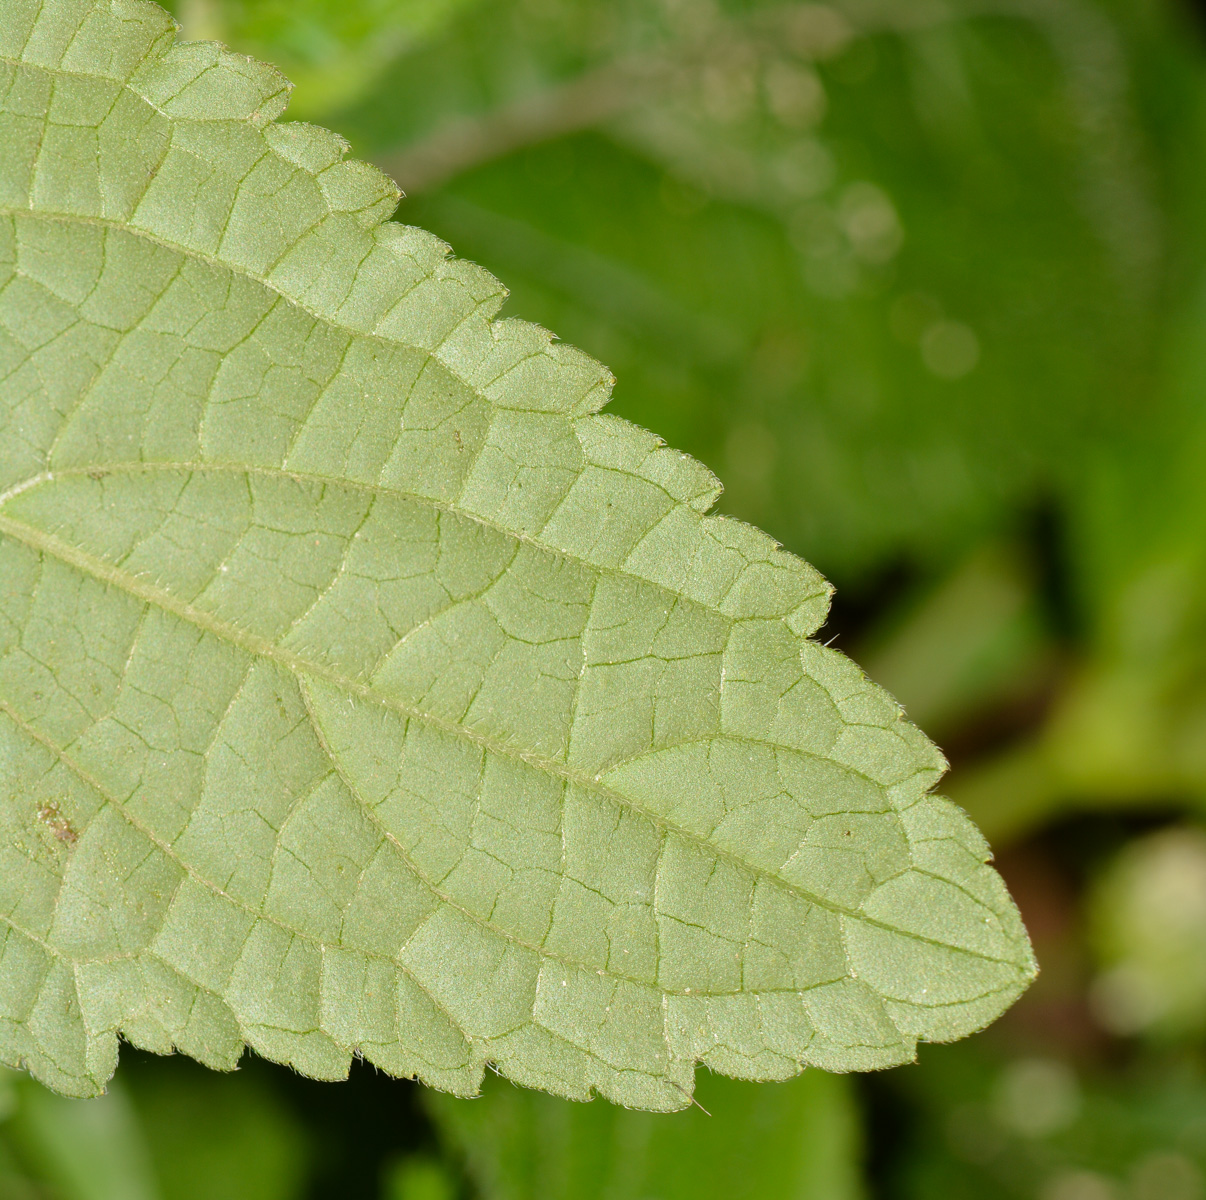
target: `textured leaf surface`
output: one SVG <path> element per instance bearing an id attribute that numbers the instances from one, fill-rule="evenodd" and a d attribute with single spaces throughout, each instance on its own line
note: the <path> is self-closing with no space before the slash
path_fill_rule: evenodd
<path id="1" fill-rule="evenodd" d="M 760 531 L 708 512 L 719 488 L 709 471 L 630 424 L 599 414 L 612 382 L 606 370 L 533 325 L 492 319 L 506 292 L 426 233 L 386 222 L 398 194 L 376 170 L 344 159 L 341 140 L 312 126 L 277 124 L 288 88 L 277 72 L 205 44 L 176 44 L 167 14 L 136 0 L 0 0 L 0 363 L 0 1057 L 67 1093 L 95 1093 L 115 1068 L 118 1038 L 229 1068 L 246 1045 L 315 1077 L 341 1078 L 353 1053 L 451 1092 L 474 1093 L 487 1062 L 521 1084 L 663 1110 L 687 1103 L 696 1061 L 742 1078 L 786 1078 L 805 1065 L 851 1071 L 908 1061 L 918 1040 L 958 1038 L 995 1018 L 1034 974 L 1028 941 L 980 836 L 957 808 L 930 794 L 943 758 L 848 659 L 807 639 L 825 618 L 828 585 Z"/>

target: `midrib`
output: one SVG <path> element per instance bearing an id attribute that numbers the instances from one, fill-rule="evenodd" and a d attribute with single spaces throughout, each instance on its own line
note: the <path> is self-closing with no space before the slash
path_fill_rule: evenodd
<path id="1" fill-rule="evenodd" d="M 627 809 L 641 814 L 657 827 L 699 847 L 709 855 L 750 874 L 768 880 L 821 909 L 925 943 L 959 951 L 987 961 L 1016 966 L 1010 959 L 1003 959 L 895 927 L 820 896 L 766 868 L 750 862 L 609 787 L 593 777 L 560 763 L 496 740 L 464 726 L 382 694 L 368 684 L 347 677 L 327 665 L 312 662 L 265 639 L 222 620 L 125 571 L 36 528 L 0 513 L 0 533 L 176 617 L 247 653 L 282 666 L 300 680 L 309 677 L 320 679 L 341 691 L 423 723 L 478 746 L 487 752 L 517 761 L 603 797 Z"/>

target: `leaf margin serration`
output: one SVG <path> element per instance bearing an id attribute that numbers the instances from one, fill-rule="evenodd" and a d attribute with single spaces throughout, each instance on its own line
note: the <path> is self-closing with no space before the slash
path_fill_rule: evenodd
<path id="1" fill-rule="evenodd" d="M 742 559 L 755 575 L 789 581 L 776 605 L 767 597 L 758 616 L 781 620 L 797 638 L 807 639 L 824 621 L 831 589 L 812 568 L 780 547 L 770 537 L 730 517 L 709 513 L 720 487 L 708 470 L 625 422 L 598 412 L 610 397 L 612 376 L 598 363 L 533 324 L 495 317 L 507 293 L 485 269 L 450 257 L 449 248 L 432 235 L 390 222 L 400 193 L 376 168 L 345 159 L 347 144 L 336 135 L 308 126 L 275 123 L 287 101 L 288 85 L 275 70 L 208 43 L 174 43 L 175 23 L 148 0 L 51 0 L 44 4 L 24 0 L 24 11 L 35 15 L 49 9 L 80 17 L 80 25 L 62 46 L 35 47 L 49 69 L 62 70 L 77 47 L 100 35 L 88 22 L 112 20 L 141 29 L 141 52 L 132 38 L 108 76 L 172 120 L 208 126 L 225 151 L 254 131 L 276 155 L 314 178 L 326 203 L 326 212 L 306 234 L 305 256 L 289 252 L 263 273 L 236 259 L 227 227 L 210 255 L 227 268 L 242 271 L 316 317 L 363 336 L 388 338 L 381 328 L 408 329 L 415 339 L 399 343 L 423 348 L 480 395 L 502 409 L 516 388 L 528 398 L 534 376 L 555 399 L 549 410 L 563 414 L 609 467 L 629 470 L 616 453 L 644 450 L 643 477 L 672 493 L 698 539 L 697 551 L 667 579 L 668 563 L 654 551 L 644 556 L 645 575 L 625 560 L 625 572 L 702 603 L 744 603 L 741 592 L 732 600 L 739 573 L 721 597 L 709 572 L 699 570 L 699 557 L 713 552 Z M 361 265 L 344 239 L 357 230 L 371 241 L 370 253 L 383 253 L 385 262 L 373 281 L 394 280 L 397 294 L 372 297 L 379 310 L 370 322 L 357 308 L 365 299 L 355 291 Z M 919 816 L 963 841 L 984 862 L 988 851 L 966 821 L 927 793 L 946 765 L 936 751 L 917 801 L 925 800 Z M 405 311 L 424 287 L 428 312 L 443 307 L 449 321 L 437 331 L 423 331 Z M 817 668 L 839 676 L 858 669 L 835 657 Z M 114 224 L 154 238 L 155 230 L 114 216 Z M 416 265 L 419 281 L 405 284 L 398 266 Z M 919 745 L 929 745 L 901 716 L 900 728 Z M 174 249 L 205 257 L 205 248 L 167 241 Z M 565 554 L 564 549 L 527 533 L 508 530 Z M 314 254 L 327 254 L 322 275 L 315 270 Z M 354 267 L 353 283 L 338 291 L 348 267 Z M 151 189 L 148 184 L 129 215 L 139 211 Z M 13 27 L 0 34 L 1 60 Z M 0 496 L 10 500 L 30 480 Z M 121 38 L 107 40 L 116 49 L 122 48 Z"/>

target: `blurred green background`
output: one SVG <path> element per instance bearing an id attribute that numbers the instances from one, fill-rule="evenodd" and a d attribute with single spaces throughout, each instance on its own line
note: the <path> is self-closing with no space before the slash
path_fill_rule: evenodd
<path id="1" fill-rule="evenodd" d="M 807 1200 L 1206 1200 L 1206 6 L 1168 0 L 834 0 L 827 4 L 724 0 L 179 0 L 184 31 L 275 62 L 298 84 L 290 115 L 335 127 L 407 191 L 397 218 L 432 229 L 511 286 L 509 313 L 537 321 L 606 362 L 620 378 L 612 408 L 708 462 L 728 485 L 722 507 L 759 524 L 822 569 L 839 589 L 827 630 L 950 754 L 946 791 L 982 823 L 1031 930 L 1044 972 L 1031 992 L 989 1032 L 953 1047 L 923 1047 L 919 1064 L 863 1079 L 810 1072 L 787 1084 L 747 1085 L 700 1074 L 698 1108 L 668 1117 L 558 1101 L 495 1081 L 480 1101 L 457 1101 L 358 1067 L 347 1085 L 316 1084 L 258 1060 L 231 1077 L 125 1050 L 115 1086 L 101 1101 L 65 1101 L 16 1076 L 0 1075 L 0 1198 L 74 1200 L 496 1200 L 694 1200 L 780 1197 Z"/>

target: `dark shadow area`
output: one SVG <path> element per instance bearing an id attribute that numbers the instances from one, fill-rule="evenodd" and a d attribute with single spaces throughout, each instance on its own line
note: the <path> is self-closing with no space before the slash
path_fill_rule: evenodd
<path id="1" fill-rule="evenodd" d="M 310 1200 L 370 1200 L 381 1195 L 382 1181 L 391 1165 L 410 1155 L 439 1155 L 436 1133 L 420 1101 L 421 1086 L 413 1081 L 393 1079 L 362 1060 L 354 1058 L 348 1080 L 338 1083 L 312 1080 L 248 1052 L 235 1075 L 217 1075 L 182 1055 L 165 1058 L 124 1046 L 119 1076 L 150 1123 L 158 1119 L 173 1126 L 203 1125 L 213 1118 L 213 1110 L 255 1096 L 257 1120 L 278 1116 L 290 1139 L 285 1148 L 301 1158 L 303 1183 L 300 1193 Z M 271 1137 L 275 1129 L 270 1125 L 262 1137 Z"/>

